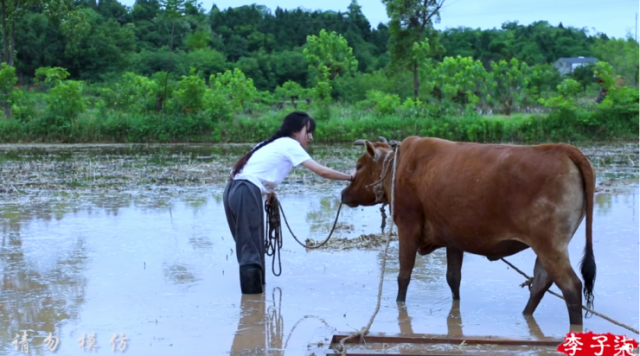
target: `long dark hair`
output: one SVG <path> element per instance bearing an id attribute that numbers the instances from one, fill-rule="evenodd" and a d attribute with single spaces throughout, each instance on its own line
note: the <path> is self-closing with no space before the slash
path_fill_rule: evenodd
<path id="1" fill-rule="evenodd" d="M 308 125 L 307 129 L 307 133 L 313 133 L 315 126 L 315 121 L 307 113 L 299 111 L 294 111 L 285 117 L 279 130 L 274 133 L 270 138 L 262 142 L 256 146 L 249 152 L 243 156 L 237 161 L 232 170 L 231 177 L 235 177 L 235 175 L 242 171 L 252 154 L 263 147 L 277 139 L 284 137 L 289 137 L 294 133 L 298 132 Z"/>

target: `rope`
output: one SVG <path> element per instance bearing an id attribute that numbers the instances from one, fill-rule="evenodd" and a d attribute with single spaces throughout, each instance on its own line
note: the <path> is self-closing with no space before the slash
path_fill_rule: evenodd
<path id="1" fill-rule="evenodd" d="M 265 236 L 265 250 L 267 256 L 273 256 L 272 261 L 272 273 L 279 277 L 282 271 L 280 255 L 280 251 L 283 245 L 281 228 L 280 223 L 280 214 L 278 209 L 273 209 L 273 203 L 276 199 L 275 195 L 265 201 L 265 211 L 267 215 L 267 220 Z M 275 267 L 275 261 L 277 257 L 278 262 L 279 272 L 276 274 Z"/>
<path id="2" fill-rule="evenodd" d="M 599 316 L 604 319 L 616 325 L 640 335 L 640 332 L 632 327 L 617 321 L 600 313 L 597 312 L 590 308 L 588 308 L 583 305 L 582 308 L 586 311 L 592 314 Z M 520 285 L 522 287 L 527 286 L 530 288 L 533 281 L 533 278 L 529 276 L 525 273 L 503 258 L 501 258 L 502 261 L 519 273 L 528 280 Z M 564 300 L 563 296 L 551 290 L 547 290 L 547 292 L 559 298 Z"/>
<path id="3" fill-rule="evenodd" d="M 296 322 L 289 333 L 285 342 L 283 349 L 285 349 L 286 350 L 289 340 L 296 328 L 302 321 L 307 319 L 310 318 L 315 318 L 321 321 L 325 326 L 330 327 L 330 325 L 322 318 L 312 315 L 305 315 Z"/>
<path id="4" fill-rule="evenodd" d="M 377 302 L 375 310 L 366 326 L 359 331 L 351 334 L 340 341 L 341 356 L 346 356 L 346 351 L 345 342 L 350 339 L 357 337 L 363 338 L 368 332 L 380 308 L 384 276 L 384 272 L 386 264 L 387 254 L 388 248 L 391 240 L 391 236 L 393 229 L 393 220 L 392 218 L 391 226 L 388 233 L 387 240 L 383 256 L 378 289 Z M 394 158 L 392 174 L 391 191 L 391 197 L 389 206 L 390 214 L 393 218 L 393 209 L 395 185 L 396 166 L 398 150 L 398 146 L 394 146 Z"/>
<path id="5" fill-rule="evenodd" d="M 280 203 L 275 194 L 273 194 L 270 199 L 265 200 L 265 211 L 267 215 L 267 220 L 265 236 L 265 247 L 267 256 L 274 256 L 272 260 L 272 270 L 275 276 L 280 276 L 282 271 L 280 255 L 280 251 L 283 244 L 281 222 L 280 214 L 281 214 L 290 233 L 296 241 L 303 247 L 310 249 L 316 249 L 321 247 L 327 243 L 331 237 L 336 227 L 341 208 L 343 204 L 340 203 L 332 228 L 327 238 L 321 243 L 317 245 L 308 245 L 300 242 L 291 229 L 281 204 Z M 275 263 L 276 257 L 278 260 L 279 273 L 275 273 Z M 278 209 L 273 208 L 277 205 Z"/>

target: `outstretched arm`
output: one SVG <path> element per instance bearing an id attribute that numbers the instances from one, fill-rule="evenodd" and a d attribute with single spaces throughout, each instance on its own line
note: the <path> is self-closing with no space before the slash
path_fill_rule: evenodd
<path id="1" fill-rule="evenodd" d="M 352 180 L 352 176 L 332 169 L 328 167 L 322 165 L 318 163 L 312 159 L 309 159 L 302 163 L 302 165 L 309 169 L 313 172 L 324 178 L 336 180 Z"/>

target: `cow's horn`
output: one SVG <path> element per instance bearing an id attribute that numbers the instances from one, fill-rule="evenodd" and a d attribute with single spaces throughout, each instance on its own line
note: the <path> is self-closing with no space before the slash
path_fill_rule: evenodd
<path id="1" fill-rule="evenodd" d="M 367 140 L 361 139 L 356 140 L 353 144 L 356 145 L 360 145 L 364 146 L 366 141 Z"/>
<path id="2" fill-rule="evenodd" d="M 379 140 L 384 143 L 387 144 L 388 144 L 388 142 L 386 138 L 382 136 L 379 136 Z"/>

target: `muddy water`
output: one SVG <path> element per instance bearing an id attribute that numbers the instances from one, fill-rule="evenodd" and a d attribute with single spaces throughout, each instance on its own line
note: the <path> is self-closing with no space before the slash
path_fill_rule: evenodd
<path id="1" fill-rule="evenodd" d="M 16 335 L 28 334 L 29 354 L 47 355 L 48 334 L 58 338 L 57 354 L 76 355 L 88 353 L 93 335 L 97 353 L 106 354 L 125 345 L 111 337 L 126 338 L 126 353 L 137 355 L 211 355 L 238 354 L 304 355 L 308 347 L 327 331 L 350 332 L 365 326 L 375 308 L 383 248 L 304 251 L 286 231 L 281 256 L 281 272 L 269 256 L 266 291 L 263 296 L 242 296 L 239 290 L 237 260 L 222 208 L 222 186 L 229 164 L 228 154 L 237 157 L 244 147 L 125 146 L 28 147 L 2 146 L 0 207 L 2 291 L 0 297 L 0 355 L 25 354 L 15 350 Z M 562 337 L 569 329 L 565 302 L 547 293 L 531 320 L 520 315 L 528 297 L 523 278 L 500 261 L 492 262 L 479 256 L 465 254 L 460 304 L 452 302 L 445 277 L 446 259 L 443 250 L 417 259 L 404 309 L 396 306 L 397 241 L 390 245 L 380 310 L 370 332 L 394 335 L 433 334 L 520 337 Z M 638 144 L 582 147 L 597 168 L 598 186 L 594 224 L 594 246 L 598 271 L 595 310 L 638 329 L 639 320 Z M 297 169 L 281 188 L 280 199 L 291 227 L 300 239 L 323 239 L 331 228 L 343 183 L 326 182 Z M 343 207 L 336 236 L 352 238 L 381 231 L 378 207 L 351 209 Z M 315 147 L 313 155 L 321 162 L 346 171 L 360 152 L 349 147 Z M 594 315 L 585 321 L 584 329 L 639 337 Z M 570 245 L 571 264 L 578 271 L 584 243 L 584 222 Z M 535 257 L 530 250 L 507 259 L 530 275 Z M 547 354 L 544 350 L 529 349 L 531 354 Z M 401 348 L 386 345 L 391 353 Z"/>

